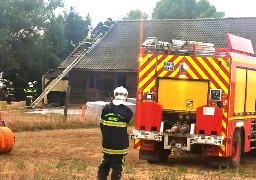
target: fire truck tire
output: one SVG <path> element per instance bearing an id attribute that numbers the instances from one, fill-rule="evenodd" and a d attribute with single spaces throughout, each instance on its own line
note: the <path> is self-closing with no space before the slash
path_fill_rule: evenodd
<path id="1" fill-rule="evenodd" d="M 230 167 L 238 167 L 240 163 L 241 153 L 241 134 L 239 129 L 235 129 L 233 136 L 232 145 L 232 153 L 230 159 Z"/>
<path id="2" fill-rule="evenodd" d="M 160 142 L 156 144 L 155 151 L 148 151 L 146 152 L 140 151 L 140 156 L 143 156 L 143 154 L 147 155 L 147 162 L 150 163 L 163 163 L 167 161 L 170 154 L 170 150 L 168 149 L 164 149 L 163 144 L 163 142 Z"/>
<path id="3" fill-rule="evenodd" d="M 164 149 L 164 142 L 159 142 L 157 150 L 158 160 L 159 163 L 163 163 L 167 161 L 170 154 L 170 150 L 168 149 Z"/>
<path id="4" fill-rule="evenodd" d="M 234 168 L 238 167 L 240 163 L 241 151 L 242 144 L 241 139 L 241 134 L 239 129 L 235 129 L 233 136 L 232 145 L 232 153 L 230 157 L 215 157 L 217 156 L 209 157 L 208 160 L 208 165 L 213 166 L 221 167 L 228 168 L 226 167 Z"/>
<path id="5" fill-rule="evenodd" d="M 165 150 L 167 149 L 162 149 L 161 154 L 159 157 L 159 162 L 166 162 L 167 161 L 170 154 L 170 150 L 169 149 Z"/>
<path id="6" fill-rule="evenodd" d="M 169 154 L 169 150 L 167 151 L 168 150 L 164 150 L 160 153 L 161 152 L 157 152 L 157 155 L 156 160 L 147 160 L 147 162 L 151 164 L 160 163 L 165 163 L 168 159 L 170 152 Z"/>

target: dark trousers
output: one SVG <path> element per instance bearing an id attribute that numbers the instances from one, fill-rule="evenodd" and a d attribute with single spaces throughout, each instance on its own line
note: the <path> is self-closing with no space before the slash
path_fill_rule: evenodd
<path id="1" fill-rule="evenodd" d="M 31 105 L 32 107 L 33 97 L 26 97 L 26 107 L 31 107 Z"/>
<path id="2" fill-rule="evenodd" d="M 6 100 L 7 102 L 7 104 L 11 104 L 13 97 L 13 95 L 8 95 Z"/>
<path id="3" fill-rule="evenodd" d="M 107 176 L 109 175 L 110 168 L 111 169 L 112 167 L 111 180 L 120 180 L 121 178 L 125 156 L 126 155 L 119 155 L 114 154 L 114 155 L 104 153 L 102 162 L 101 163 L 99 167 L 98 174 L 98 180 L 107 180 Z"/>

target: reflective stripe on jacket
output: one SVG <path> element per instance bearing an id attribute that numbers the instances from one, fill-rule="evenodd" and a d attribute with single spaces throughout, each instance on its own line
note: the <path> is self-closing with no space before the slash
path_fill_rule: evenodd
<path id="1" fill-rule="evenodd" d="M 26 95 L 26 97 L 34 97 L 36 94 L 36 89 L 32 88 L 26 88 L 28 89 L 24 89 L 24 91 Z"/>
<path id="2" fill-rule="evenodd" d="M 114 105 L 111 103 L 112 104 L 108 104 L 103 108 L 101 116 L 100 126 L 102 134 L 102 152 L 109 154 L 127 154 L 127 148 L 129 145 L 129 140 L 127 132 L 127 125 L 133 117 L 133 113 L 130 108 L 122 104 L 118 106 Z"/>

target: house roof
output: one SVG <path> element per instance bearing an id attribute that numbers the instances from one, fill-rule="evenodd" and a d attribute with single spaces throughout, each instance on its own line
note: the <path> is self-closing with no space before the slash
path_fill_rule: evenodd
<path id="1" fill-rule="evenodd" d="M 88 54 L 84 55 L 78 64 L 73 68 L 79 70 L 120 71 L 137 71 L 137 57 L 139 49 L 140 39 L 140 32 L 143 32 L 143 42 L 148 37 L 158 37 L 159 40 L 164 41 L 169 41 L 173 39 L 196 41 L 214 44 L 216 48 L 227 47 L 226 33 L 230 33 L 242 37 L 246 38 L 251 40 L 254 50 L 256 49 L 256 17 L 245 17 L 241 18 L 208 19 L 202 19 L 186 20 L 182 19 L 162 20 L 147 20 L 143 21 L 143 27 L 141 21 L 118 21 L 115 25 L 106 35 Z M 71 63 L 67 61 L 64 61 L 59 68 L 65 68 Z M 143 31 L 139 30 L 143 28 Z"/>

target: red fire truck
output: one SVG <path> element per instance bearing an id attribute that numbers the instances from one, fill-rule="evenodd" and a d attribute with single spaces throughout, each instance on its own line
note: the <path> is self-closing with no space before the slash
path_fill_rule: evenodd
<path id="1" fill-rule="evenodd" d="M 200 42 L 190 41 L 172 40 L 172 42 L 163 42 L 154 37 L 149 37 L 143 44 L 140 50 L 138 60 L 138 79 L 135 128 L 130 136 L 134 141 L 134 148 L 139 150 L 139 158 L 151 162 L 159 162 L 167 160 L 170 154 L 204 154 L 210 157 L 208 159 L 210 165 L 235 167 L 239 166 L 241 154 L 256 148 L 256 59 L 252 45 L 250 40 L 230 34 L 226 34 L 228 48 L 215 48 L 213 44 Z"/>

